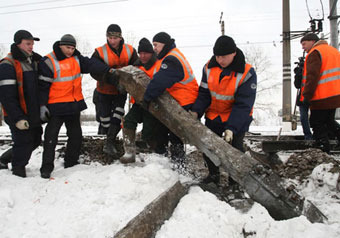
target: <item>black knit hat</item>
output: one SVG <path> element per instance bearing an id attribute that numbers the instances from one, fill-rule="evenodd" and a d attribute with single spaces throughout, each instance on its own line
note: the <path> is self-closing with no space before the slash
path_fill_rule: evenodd
<path id="1" fill-rule="evenodd" d="M 218 56 L 227 55 L 236 52 L 237 47 L 234 41 L 231 37 L 223 35 L 224 36 L 221 36 L 217 39 L 213 48 L 213 52 L 216 57 L 216 55 Z"/>
<path id="2" fill-rule="evenodd" d="M 303 37 L 301 38 L 300 43 L 302 43 L 304 41 L 314 41 L 316 42 L 320 40 L 320 38 L 314 33 L 308 33 Z"/>
<path id="3" fill-rule="evenodd" d="M 14 35 L 14 41 L 16 45 L 20 44 L 23 39 L 29 40 L 40 41 L 40 39 L 36 37 L 33 37 L 31 33 L 25 30 L 18 30 Z"/>
<path id="4" fill-rule="evenodd" d="M 147 38 L 143 38 L 139 41 L 138 52 L 138 53 L 143 52 L 153 53 L 154 51 L 153 52 L 153 47 L 150 42 Z"/>
<path id="5" fill-rule="evenodd" d="M 68 45 L 76 47 L 76 41 L 74 37 L 70 34 L 65 34 L 61 39 L 59 45 Z"/>
<path id="6" fill-rule="evenodd" d="M 171 36 L 165 32 L 160 32 L 156 34 L 153 38 L 153 42 L 158 42 L 166 44 L 166 45 L 171 43 Z"/>
<path id="7" fill-rule="evenodd" d="M 122 33 L 121 35 L 122 32 L 120 26 L 116 24 L 112 24 L 108 26 L 106 33 L 107 36 L 113 36 L 122 37 Z"/>

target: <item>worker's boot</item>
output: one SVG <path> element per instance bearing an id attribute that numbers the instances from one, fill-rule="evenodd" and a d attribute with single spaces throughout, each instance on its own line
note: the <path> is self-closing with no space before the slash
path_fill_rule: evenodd
<path id="1" fill-rule="evenodd" d="M 8 162 L 9 164 L 12 160 L 13 155 L 12 154 L 12 148 L 9 149 L 2 154 L 0 158 L 0 169 L 8 169 Z"/>
<path id="2" fill-rule="evenodd" d="M 135 161 L 136 154 L 135 135 L 135 130 L 133 129 L 123 128 L 124 149 L 125 151 L 124 155 L 120 158 L 120 162 L 124 164 L 130 163 L 134 163 L 136 160 Z"/>
<path id="3" fill-rule="evenodd" d="M 322 139 L 317 139 L 315 143 L 315 146 L 313 147 L 320 149 L 324 152 L 328 153 L 329 155 L 330 151 L 330 144 L 328 139 L 326 138 L 320 138 Z"/>
<path id="4" fill-rule="evenodd" d="M 116 138 L 121 128 L 120 125 L 112 124 L 111 124 L 108 131 L 106 143 L 103 148 L 103 152 L 107 154 L 112 156 L 116 156 L 118 155 L 118 151 L 116 145 Z"/>

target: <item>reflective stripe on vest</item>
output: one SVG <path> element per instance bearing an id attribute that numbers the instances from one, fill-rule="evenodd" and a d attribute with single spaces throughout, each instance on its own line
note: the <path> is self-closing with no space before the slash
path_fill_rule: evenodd
<path id="1" fill-rule="evenodd" d="M 53 52 L 46 56 L 51 60 L 53 66 L 54 78 L 50 88 L 49 97 L 48 103 L 51 104 L 55 103 L 59 103 L 79 101 L 84 99 L 83 97 L 81 85 L 81 73 L 80 62 L 78 56 L 74 56 L 60 61 L 59 62 Z"/>
<path id="2" fill-rule="evenodd" d="M 163 61 L 167 56 L 171 55 L 177 58 L 181 64 L 183 69 L 184 74 L 184 78 L 180 81 L 176 83 L 170 88 L 166 89 L 178 103 L 182 106 L 183 106 L 194 103 L 198 95 L 198 85 L 190 65 L 182 53 L 176 48 L 174 48 L 166 55 L 160 60 L 157 62 L 156 71 L 158 72 L 159 71 Z"/>
<path id="3" fill-rule="evenodd" d="M 318 84 L 315 91 L 313 96 L 310 101 L 320 100 L 340 95 L 340 54 L 338 50 L 332 47 L 327 44 L 320 44 L 313 47 L 306 57 L 304 68 L 302 81 L 301 88 L 301 96 L 300 100 L 303 101 L 304 99 L 303 92 L 305 88 L 307 77 L 307 60 L 309 56 L 313 51 L 317 50 L 321 57 L 321 66 L 319 79 Z"/>
<path id="4" fill-rule="evenodd" d="M 230 115 L 235 100 L 234 96 L 237 91 L 238 87 L 247 81 L 247 80 L 253 75 L 249 72 L 252 66 L 250 64 L 246 64 L 244 73 L 239 73 L 233 72 L 228 76 L 224 76 L 220 81 L 220 75 L 223 71 L 220 67 L 207 68 L 208 63 L 207 62 L 205 69 L 207 76 L 208 86 L 211 96 L 211 103 L 209 107 L 206 112 L 206 117 L 213 121 L 217 116 L 220 116 L 222 121 L 223 122 L 227 121 Z M 251 111 L 250 115 L 253 113 Z"/>
<path id="5" fill-rule="evenodd" d="M 6 60 L 10 62 L 11 64 L 15 69 L 16 76 L 16 80 L 14 79 L 10 79 L 2 80 L 0 86 L 9 85 L 13 85 L 17 84 L 19 100 L 20 106 L 26 115 L 27 113 L 27 109 L 26 102 L 24 97 L 23 84 L 23 72 L 26 71 L 30 71 L 33 69 L 24 64 L 21 64 L 20 61 L 14 59 L 11 53 L 10 53 L 2 60 Z M 3 110 L 4 116 L 8 116 L 4 108 L 2 106 Z"/>
<path id="6" fill-rule="evenodd" d="M 110 47 L 107 43 L 102 46 L 97 48 L 96 49 L 101 59 L 105 60 L 104 61 L 109 67 L 114 68 L 120 68 L 128 65 L 133 53 L 133 48 L 132 46 L 127 44 L 123 44 L 122 49 L 122 50 L 119 57 L 111 49 Z M 113 85 L 102 82 L 97 81 L 97 91 L 103 94 L 110 94 L 110 95 L 114 94 L 114 95 L 118 94 L 118 90 Z"/>

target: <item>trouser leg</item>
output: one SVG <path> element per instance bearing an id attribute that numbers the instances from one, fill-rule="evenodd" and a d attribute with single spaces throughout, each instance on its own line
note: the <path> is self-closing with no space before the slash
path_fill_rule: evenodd
<path id="1" fill-rule="evenodd" d="M 309 107 L 305 105 L 301 105 L 303 106 L 299 106 L 300 114 L 300 119 L 303 130 L 304 135 L 305 139 L 312 139 L 312 134 L 310 128 L 308 114 Z"/>
<path id="2" fill-rule="evenodd" d="M 42 165 L 40 171 L 43 172 L 52 172 L 54 168 L 55 150 L 58 140 L 58 135 L 61 127 L 64 122 L 63 117 L 57 116 L 51 116 L 45 129 L 44 141 L 43 146 L 44 147 L 43 152 Z"/>
<path id="3" fill-rule="evenodd" d="M 329 110 L 311 110 L 310 123 L 311 126 L 313 130 L 313 137 L 315 138 L 316 142 L 316 147 L 327 153 L 329 153 L 330 149 L 330 147 L 328 135 L 328 126 L 327 124 L 329 120 L 330 114 Z"/>
<path id="4" fill-rule="evenodd" d="M 80 153 L 82 141 L 82 131 L 80 121 L 80 114 L 75 114 L 77 115 L 67 116 L 65 119 L 65 125 L 67 130 L 67 134 L 68 138 L 66 151 L 65 156 L 65 162 L 64 167 L 66 168 L 71 167 L 76 164 L 78 164 L 78 161 Z"/>

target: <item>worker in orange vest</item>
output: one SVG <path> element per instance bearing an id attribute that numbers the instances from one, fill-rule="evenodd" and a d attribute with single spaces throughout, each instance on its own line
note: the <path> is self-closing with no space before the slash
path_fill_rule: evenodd
<path id="1" fill-rule="evenodd" d="M 123 133 L 125 154 L 119 159 L 123 163 L 131 163 L 135 162 L 136 147 L 135 142 L 135 136 L 136 130 L 138 123 L 143 123 L 142 136 L 142 140 L 146 142 L 150 149 L 160 154 L 165 153 L 165 145 L 167 142 L 167 130 L 162 123 L 157 120 L 151 113 L 146 110 L 140 105 L 136 103 L 132 97 L 133 104 L 130 110 L 124 118 L 123 123 Z M 142 70 L 152 79 L 155 72 L 156 72 L 157 60 L 156 54 L 154 53 L 153 48 L 149 40 L 143 37 L 139 42 L 138 50 L 139 58 L 134 65 L 135 66 Z"/>
<path id="2" fill-rule="evenodd" d="M 103 74 L 98 74 L 92 73 L 91 76 L 97 81 L 96 94 L 96 105 L 99 116 L 96 116 L 100 119 L 99 131 L 98 129 L 99 134 L 107 134 L 107 139 L 103 149 L 104 152 L 115 157 L 118 155 L 118 151 L 116 147 L 116 138 L 121 128 L 121 120 L 124 115 L 124 107 L 127 96 L 126 92 L 119 92 L 116 86 L 118 82 L 114 73 L 112 77 L 107 78 L 103 77 Z M 138 58 L 136 50 L 130 45 L 125 43 L 122 34 L 121 28 L 116 24 L 112 24 L 107 27 L 106 35 L 107 43 L 100 47 L 96 48 L 92 56 L 92 58 L 98 59 L 106 64 L 111 68 L 118 69 L 128 65 L 132 65 Z"/>
<path id="3" fill-rule="evenodd" d="M 252 120 L 252 109 L 255 101 L 257 84 L 257 78 L 255 70 L 250 64 L 246 63 L 243 52 L 238 48 L 232 38 L 224 35 L 219 37 L 216 41 L 213 50 L 214 55 L 210 59 L 204 66 L 198 97 L 191 110 L 200 118 L 205 113 L 205 125 L 218 135 L 222 137 L 235 148 L 244 152 L 243 141 L 245 134 L 249 129 L 249 126 Z M 214 183 L 219 186 L 220 178 L 219 167 L 215 166 L 213 162 L 205 155 L 204 156 L 210 174 L 203 181 L 204 184 Z M 230 183 L 235 182 L 229 179 Z"/>
<path id="4" fill-rule="evenodd" d="M 305 103 L 310 105 L 311 114 L 310 117 L 310 125 L 313 130 L 313 136 L 316 141 L 316 147 L 328 153 L 330 152 L 330 147 L 328 133 L 330 131 L 334 132 L 339 142 L 340 140 L 340 131 L 338 123 L 335 120 L 335 112 L 336 108 L 340 107 L 340 52 L 323 40 L 319 40 L 319 37 L 314 33 L 308 33 L 301 40 L 302 48 L 308 53 L 305 60 L 303 74 L 301 89 L 301 96 L 300 100 Z"/>
<path id="5" fill-rule="evenodd" d="M 68 34 L 62 36 L 61 40 L 54 43 L 53 48 L 53 52 L 42 58 L 39 67 L 40 111 L 41 120 L 47 122 L 44 138 L 44 147 L 42 165 L 40 170 L 42 178 L 50 178 L 52 172 L 54 168 L 55 148 L 57 144 L 59 131 L 62 125 L 65 123 L 68 138 L 64 166 L 66 168 L 71 167 L 79 163 L 78 161 L 82 142 L 82 133 L 80 121 L 80 112 L 87 108 L 82 92 L 81 82 L 83 78 L 81 74 L 93 72 L 100 73 L 113 73 L 113 69 L 110 69 L 107 65 L 96 59 L 90 59 L 81 55 L 76 48 L 76 40 L 72 35 Z"/>
<path id="6" fill-rule="evenodd" d="M 10 52 L 0 63 L 0 101 L 4 110 L 5 122 L 9 125 L 12 136 L 13 144 L 12 148 L 3 153 L 0 159 L 0 169 L 7 169 L 10 161 L 12 164 L 12 173 L 17 176 L 26 177 L 26 169 L 25 167 L 28 163 L 34 149 L 40 145 L 41 141 L 42 129 L 39 115 L 38 84 L 38 63 L 41 58 L 41 56 L 33 51 L 34 41 L 39 41 L 39 38 L 33 37 L 31 33 L 25 30 L 18 30 L 14 36 L 14 42 L 11 46 Z"/>
<path id="7" fill-rule="evenodd" d="M 156 71 L 158 71 L 154 74 L 153 79 L 148 85 L 144 95 L 144 107 L 147 108 L 149 103 L 154 99 L 161 95 L 166 89 L 170 94 L 185 110 L 189 110 L 197 98 L 198 92 L 198 85 L 192 69 L 189 63 L 181 51 L 176 47 L 175 40 L 171 38 L 171 36 L 165 32 L 158 32 L 153 38 L 153 42 L 154 50 L 159 60 L 157 64 Z M 184 149 L 184 145 L 180 138 L 171 132 L 169 134 L 169 139 L 171 143 L 170 150 L 172 160 L 180 167 L 184 165 L 185 154 Z"/>

